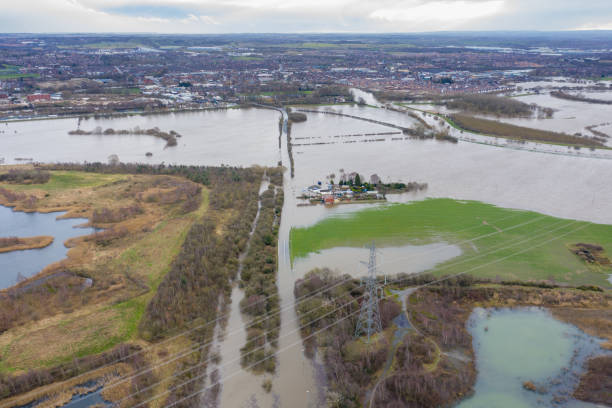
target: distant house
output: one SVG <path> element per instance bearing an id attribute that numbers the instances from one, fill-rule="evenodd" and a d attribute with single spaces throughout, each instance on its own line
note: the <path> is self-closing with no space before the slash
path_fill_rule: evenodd
<path id="1" fill-rule="evenodd" d="M 333 194 L 329 194 L 331 195 L 325 195 L 323 199 L 325 205 L 333 205 L 335 202 L 335 198 Z"/>
<path id="2" fill-rule="evenodd" d="M 49 94 L 33 94 L 27 96 L 27 101 L 29 102 L 46 101 L 50 101 L 51 99 L 51 95 Z"/>

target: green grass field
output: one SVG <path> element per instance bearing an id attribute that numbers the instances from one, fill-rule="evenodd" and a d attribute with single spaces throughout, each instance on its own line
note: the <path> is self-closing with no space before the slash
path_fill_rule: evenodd
<path id="1" fill-rule="evenodd" d="M 0 79 L 3 80 L 11 79 L 28 78 L 39 78 L 40 76 L 39 74 L 35 73 L 21 73 L 13 71 L 4 70 L 0 70 Z"/>
<path id="2" fill-rule="evenodd" d="M 353 214 L 328 218 L 308 228 L 293 228 L 290 234 L 291 260 L 325 249 L 341 246 L 361 247 L 375 240 L 378 246 L 416 245 L 442 241 L 461 244 L 463 255 L 438 266 L 432 273 L 446 275 L 467 271 L 477 277 L 528 280 L 544 280 L 551 279 L 576 285 L 591 284 L 612 288 L 607 279 L 612 270 L 608 267 L 589 265 L 568 250 L 568 246 L 579 242 L 600 244 L 606 249 L 607 254 L 612 255 L 612 226 L 556 218 L 532 212 L 506 209 L 475 201 L 460 201 L 449 199 L 431 199 L 408 204 L 394 204 L 363 210 Z"/>
<path id="3" fill-rule="evenodd" d="M 234 56 L 236 57 L 232 57 L 232 59 L 240 61 L 262 61 L 263 59 L 263 57 L 245 56 Z"/>

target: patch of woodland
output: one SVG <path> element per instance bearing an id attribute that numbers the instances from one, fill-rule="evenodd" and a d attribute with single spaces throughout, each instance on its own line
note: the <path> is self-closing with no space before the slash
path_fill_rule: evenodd
<path id="1" fill-rule="evenodd" d="M 276 365 L 275 352 L 278 346 L 278 339 L 280 328 L 279 296 L 276 278 L 278 266 L 278 231 L 284 198 L 282 187 L 271 182 L 268 189 L 260 195 L 260 213 L 250 244 L 249 250 L 243 264 L 240 284 L 244 291 L 244 298 L 240 305 L 242 311 L 251 318 L 247 332 L 247 342 L 241 349 L 241 365 L 257 372 L 264 371 L 274 373 Z"/>
<path id="2" fill-rule="evenodd" d="M 443 280 L 427 275 L 414 276 L 400 275 L 392 279 L 394 288 L 416 287 L 415 291 L 405 300 L 407 317 L 414 330 L 402 339 L 394 352 L 392 369 L 383 377 L 379 377 L 383 356 L 393 351 L 388 340 L 392 319 L 399 311 L 386 305 L 387 299 L 379 303 L 385 341 L 379 341 L 376 347 L 356 347 L 357 340 L 354 336 L 363 290 L 358 281 L 347 275 L 339 276 L 325 269 L 312 271 L 296 282 L 294 291 L 296 298 L 302 299 L 295 308 L 300 319 L 301 332 L 308 354 L 320 353 L 323 360 L 329 389 L 328 401 L 332 407 L 360 407 L 376 383 L 373 405 L 379 407 L 401 407 L 448 406 L 470 394 L 476 377 L 476 371 L 473 360 L 472 338 L 465 326 L 474 306 L 489 307 L 538 306 L 550 308 L 557 317 L 575 323 L 566 316 L 581 316 L 579 328 L 612 340 L 612 317 L 606 315 L 612 295 L 596 287 L 571 288 L 540 282 L 496 282 L 464 275 Z M 602 371 L 601 362 L 596 362 L 588 373 Z"/>
<path id="3" fill-rule="evenodd" d="M 3 182 L 13 184 L 43 184 L 48 182 L 50 178 L 50 172 L 39 169 L 10 169 L 8 172 L 0 174 L 0 182 Z"/>
<path id="4" fill-rule="evenodd" d="M 176 146 L 178 144 L 177 139 L 181 137 L 181 135 L 172 129 L 168 132 L 162 131 L 157 127 L 146 129 L 140 129 L 138 126 L 132 129 L 127 129 L 117 130 L 110 128 L 104 130 L 99 126 L 90 131 L 87 131 L 79 129 L 75 130 L 69 132 L 69 135 L 96 135 L 101 136 L 124 135 L 146 135 L 160 138 L 166 141 L 166 147 Z"/>

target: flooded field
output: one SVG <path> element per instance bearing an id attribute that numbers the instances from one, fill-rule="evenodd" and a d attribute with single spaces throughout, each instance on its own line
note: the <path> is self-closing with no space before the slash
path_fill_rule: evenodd
<path id="1" fill-rule="evenodd" d="M 34 213 L 14 212 L 9 207 L 0 206 L 0 236 L 5 237 L 13 236 L 22 237 L 45 235 L 53 236 L 54 240 L 52 244 L 44 248 L 0 253 L 0 289 L 9 287 L 17 283 L 19 277 L 28 278 L 38 273 L 46 266 L 64 258 L 68 250 L 63 243 L 70 238 L 89 234 L 94 232 L 94 228 L 76 228 L 77 225 L 85 223 L 88 219 L 56 219 L 61 213 Z"/>
<path id="2" fill-rule="evenodd" d="M 380 141 L 366 142 L 364 134 L 396 132 L 393 128 L 340 116 L 310 113 L 306 122 L 293 124 L 291 133 L 295 163 L 295 177 L 284 174 L 285 201 L 279 232 L 278 250 L 279 260 L 278 281 L 281 315 L 277 370 L 272 379 L 271 392 L 267 393 L 261 385 L 264 378 L 241 371 L 238 363 L 227 360 L 228 355 L 239 356 L 244 334 L 244 324 L 237 307 L 240 297 L 240 288 L 233 290 L 232 316 L 225 332 L 229 336 L 223 346 L 221 366 L 223 388 L 220 407 L 280 406 L 285 407 L 316 407 L 322 404 L 324 381 L 319 367 L 304 355 L 294 303 L 293 287 L 296 280 L 313 267 L 331 267 L 358 276 L 365 268 L 357 261 L 367 259 L 367 249 L 337 248 L 291 262 L 289 236 L 291 228 L 310 226 L 332 215 L 350 214 L 373 205 L 357 204 L 327 208 L 320 206 L 298 207 L 298 197 L 304 188 L 333 174 L 356 171 L 368 178 L 375 173 L 384 181 L 418 181 L 430 184 L 426 191 L 390 196 L 391 201 L 421 200 L 428 197 L 448 197 L 463 200 L 476 200 L 509 208 L 531 210 L 558 217 L 612 224 L 612 191 L 608 188 L 612 175 L 612 166 L 609 160 L 543 153 L 460 141 L 456 144 L 431 140 L 410 140 L 397 135 L 376 136 Z M 278 112 L 261 109 L 233 109 L 225 111 L 195 112 L 81 121 L 81 129 L 90 130 L 98 126 L 120 129 L 138 126 L 145 128 L 157 127 L 165 131 L 174 130 L 183 135 L 176 147 L 164 149 L 165 141 L 146 136 L 69 136 L 68 131 L 77 129 L 78 119 L 64 119 L 0 124 L 0 155 L 9 164 L 19 157 L 48 162 L 63 161 L 106 161 L 109 154 L 118 154 L 121 161 L 215 165 L 275 165 L 280 158 L 287 168 L 289 162 L 285 134 L 278 147 Z M 337 112 L 394 123 L 399 126 L 411 126 L 415 121 L 406 114 L 375 108 L 343 105 L 330 108 Z M 428 245 L 440 247 L 439 259 L 418 259 L 408 269 L 399 262 L 386 271 L 418 272 L 462 254 L 455 245 L 436 243 Z M 401 246 L 382 248 L 382 263 L 420 251 L 420 246 Z M 147 151 L 154 153 L 151 158 L 144 157 Z M 366 100 L 373 106 L 376 100 Z"/>
<path id="3" fill-rule="evenodd" d="M 596 126 L 611 122 L 612 106 L 603 104 L 596 104 L 555 98 L 549 94 L 541 94 L 539 95 L 528 95 L 515 98 L 517 100 L 530 104 L 534 103 L 540 106 L 552 108 L 555 110 L 553 117 L 549 119 L 527 118 L 490 118 L 515 125 L 571 134 L 580 133 L 591 138 L 594 135 L 586 128 L 590 126 Z M 593 96 L 596 94 L 586 93 L 585 96 L 601 99 L 605 98 L 602 96 Z M 603 94 L 612 99 L 612 92 L 607 92 Z M 605 143 L 612 147 L 612 138 Z M 606 130 L 596 129 L 605 132 Z"/>
<path id="4" fill-rule="evenodd" d="M 382 247 L 377 249 L 377 256 L 380 264 L 386 274 L 393 275 L 403 273 L 411 274 L 433 269 L 439 264 L 456 257 L 460 256 L 462 252 L 460 246 L 443 243 L 436 243 L 425 245 L 408 245 L 393 247 Z M 297 258 L 294 262 L 294 270 L 297 277 L 301 278 L 312 269 L 324 266 L 340 273 L 346 273 L 358 278 L 367 275 L 367 268 L 360 262 L 368 259 L 369 248 L 341 247 L 336 247 L 309 254 L 306 258 Z"/>
<path id="5" fill-rule="evenodd" d="M 511 408 L 548 407 L 553 405 L 563 407 L 595 407 L 597 405 L 574 401 L 571 397 L 586 360 L 596 354 L 601 354 L 602 350 L 597 339 L 586 334 L 572 325 L 561 322 L 552 317 L 545 309 L 531 308 L 488 310 L 479 308 L 474 310 L 468 324 L 473 338 L 478 373 L 474 396 L 459 404 L 457 408 L 482 408 L 486 407 Z M 529 381 L 542 391 L 538 392 L 526 390 L 522 385 Z"/>
<path id="6" fill-rule="evenodd" d="M 295 146 L 293 150 L 295 161 L 295 178 L 287 190 L 299 195 L 302 189 L 332 174 L 338 175 L 341 168 L 347 173 L 356 171 L 368 178 L 375 173 L 384 181 L 415 181 L 428 183 L 428 190 L 411 196 L 412 200 L 423 197 L 447 197 L 483 201 L 506 207 L 527 209 L 557 216 L 604 223 L 612 223 L 612 215 L 609 204 L 612 200 L 612 192 L 607 187 L 607 182 L 612 176 L 612 167 L 609 160 L 572 157 L 461 142 L 454 144 L 432 140 L 393 140 L 391 136 L 380 142 Z M 324 137 L 341 133 L 343 129 L 332 126 L 311 128 L 310 123 L 315 121 L 314 115 L 309 115 L 309 121 L 293 125 L 292 137 Z M 338 125 L 357 120 L 346 118 L 333 119 Z"/>
<path id="7" fill-rule="evenodd" d="M 131 129 L 137 126 L 143 129 L 157 128 L 166 132 L 173 130 L 182 135 L 177 146 L 165 148 L 166 143 L 163 139 L 142 135 L 69 135 L 68 132 L 77 129 L 79 122 L 77 118 L 33 121 L 0 123 L 0 159 L 4 158 L 5 164 L 20 163 L 14 159 L 23 158 L 41 162 L 60 162 L 107 161 L 109 155 L 117 154 L 122 162 L 194 164 L 247 166 L 254 165 L 275 165 L 278 160 L 278 112 L 265 109 L 229 109 L 225 110 L 203 111 L 148 115 L 139 115 L 101 119 L 83 119 L 79 128 L 88 132 L 99 126 L 103 129 L 112 128 L 116 130 Z M 146 156 L 147 152 L 153 153 L 151 157 Z"/>

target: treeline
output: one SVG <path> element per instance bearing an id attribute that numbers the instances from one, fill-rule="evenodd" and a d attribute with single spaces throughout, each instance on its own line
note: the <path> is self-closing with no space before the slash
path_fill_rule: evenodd
<path id="1" fill-rule="evenodd" d="M 291 178 L 294 178 L 295 172 L 295 166 L 293 153 L 292 148 L 293 145 L 291 141 L 292 121 L 288 119 L 287 128 L 287 145 L 288 153 L 290 164 L 290 172 Z"/>
<path id="2" fill-rule="evenodd" d="M 271 185 L 260 197 L 260 208 L 259 217 L 250 244 L 248 253 L 244 261 L 240 284 L 244 291 L 244 298 L 240 305 L 242 312 L 251 317 L 247 334 L 247 342 L 241 349 L 241 363 L 244 367 L 251 366 L 252 370 L 258 372 L 263 371 L 274 373 L 276 365 L 275 352 L 278 346 L 278 339 L 280 327 L 279 294 L 276 280 L 278 265 L 278 232 L 284 197 L 282 186 L 282 177 L 270 177 Z"/>
<path id="3" fill-rule="evenodd" d="M 71 116 L 80 115 L 95 115 L 95 117 L 100 117 L 104 115 L 111 115 L 115 113 L 128 112 L 143 112 L 147 113 L 155 111 L 159 111 L 164 112 L 169 110 L 162 102 L 157 99 L 147 99 L 139 98 L 134 100 L 124 101 L 114 101 L 106 103 L 102 102 L 90 102 L 86 104 L 54 103 L 36 104 L 34 108 L 36 115 L 43 115 Z M 9 111 L 14 111 L 28 109 L 28 106 L 16 106 Z"/>
<path id="4" fill-rule="evenodd" d="M 11 169 L 6 173 L 0 174 L 0 182 L 5 182 L 13 184 L 43 184 L 49 181 L 50 177 L 50 173 L 48 171 L 44 171 L 40 169 Z"/>
<path id="5" fill-rule="evenodd" d="M 99 126 L 90 131 L 86 131 L 79 129 L 68 132 L 71 135 L 147 135 L 160 138 L 166 141 L 166 147 L 177 146 L 177 138 L 181 138 L 181 135 L 173 130 L 166 132 L 162 131 L 157 127 L 149 129 L 140 129 L 138 126 L 132 129 L 120 130 L 115 130 L 111 128 L 108 128 L 104 130 Z"/>
<path id="6" fill-rule="evenodd" d="M 394 91 L 385 90 L 381 91 L 374 91 L 373 94 L 378 100 L 383 101 L 403 101 L 409 99 L 414 99 L 414 95 L 413 95 L 406 91 Z"/>
<path id="7" fill-rule="evenodd" d="M 44 169 L 55 170 L 67 170 L 106 174 L 141 174 L 182 176 L 192 181 L 211 187 L 228 182 L 231 184 L 243 181 L 252 182 L 256 179 L 256 175 L 261 172 L 251 169 L 245 169 L 237 167 L 223 166 L 217 167 L 185 165 L 166 165 L 164 164 L 154 165 L 134 163 L 118 163 L 112 165 L 100 162 L 88 162 L 84 163 L 70 163 L 48 164 L 39 166 Z M 225 194 L 211 195 L 211 199 L 215 200 L 225 198 L 228 192 L 226 190 Z"/>
<path id="8" fill-rule="evenodd" d="M 574 95 L 566 93 L 562 91 L 553 91 L 549 94 L 552 96 L 561 99 L 576 101 L 589 103 L 596 104 L 605 104 L 612 105 L 612 100 L 605 100 L 587 97 L 581 94 Z"/>
<path id="9" fill-rule="evenodd" d="M 431 127 L 426 127 L 420 124 L 403 132 L 410 135 L 413 138 L 421 140 L 433 139 L 441 141 L 446 141 L 454 144 L 458 143 L 458 139 L 450 134 L 449 129 L 436 130 L 430 126 Z"/>
<path id="10" fill-rule="evenodd" d="M 307 115 L 303 113 L 299 112 L 290 112 L 289 115 L 289 120 L 295 123 L 304 122 L 307 120 Z"/>
<path id="11" fill-rule="evenodd" d="M 492 115 L 500 117 L 531 117 L 533 113 L 539 112 L 540 116 L 552 117 L 554 110 L 550 108 L 541 108 L 534 104 L 528 104 L 509 97 L 501 97 L 493 95 L 469 94 L 454 97 L 454 98 L 445 102 L 446 106 L 450 109 L 455 109 L 475 113 Z"/>
<path id="12" fill-rule="evenodd" d="M 288 84 L 278 85 L 278 83 L 271 83 L 258 88 L 249 90 L 249 96 L 246 97 L 246 101 L 264 103 L 269 103 L 272 97 L 276 106 L 282 106 L 300 104 L 306 105 L 329 104 L 333 104 L 340 101 L 349 102 L 354 102 L 354 98 L 348 87 L 337 85 L 325 85 L 310 89 L 301 89 L 299 85 Z M 262 93 L 270 93 L 270 96 L 261 96 Z"/>
<path id="13" fill-rule="evenodd" d="M 449 117 L 457 126 L 468 131 L 507 138 L 520 140 L 553 143 L 566 144 L 578 146 L 595 147 L 603 146 L 603 143 L 595 139 L 582 137 L 555 132 L 523 127 L 486 119 L 477 118 L 463 114 L 452 114 Z"/>

